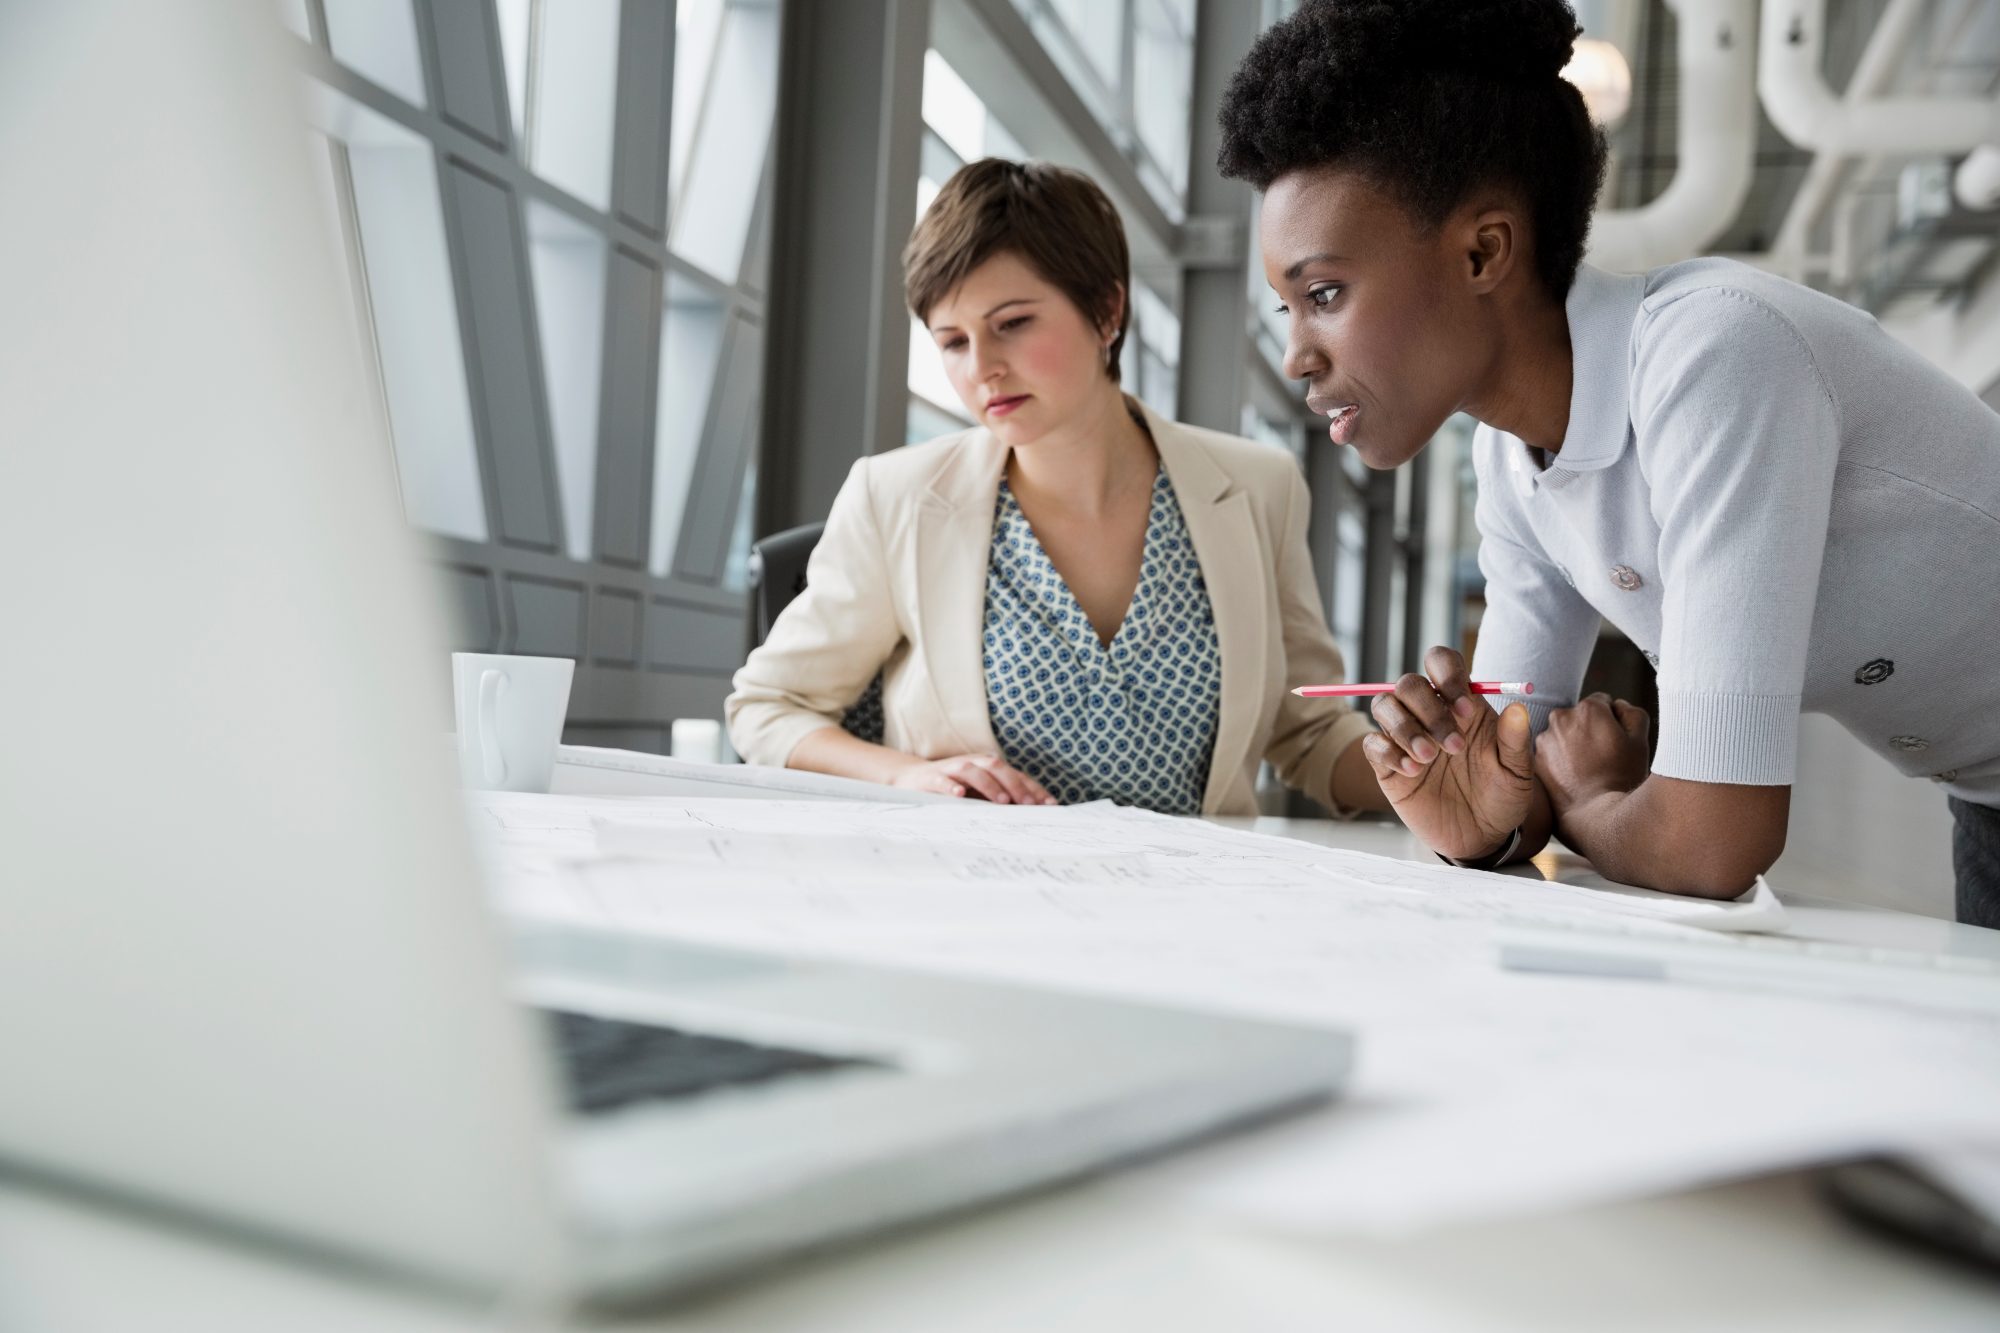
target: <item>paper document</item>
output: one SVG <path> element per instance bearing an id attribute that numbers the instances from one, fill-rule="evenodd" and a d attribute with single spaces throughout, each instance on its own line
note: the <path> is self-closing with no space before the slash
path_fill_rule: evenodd
<path id="1" fill-rule="evenodd" d="M 1591 1201 L 1822 1157 L 1988 1135 L 2000 1096 L 2000 1024 L 1779 996 L 1506 972 L 1496 966 L 1495 926 L 1514 919 L 1615 920 L 1626 930 L 1684 935 L 1689 922 L 1778 911 L 1775 900 L 1722 904 L 1634 895 L 1400 861 L 1113 807 L 1013 808 L 970 802 L 913 807 L 828 802 L 644 801 L 488 796 L 476 800 L 501 904 L 518 915 L 1127 995 L 1339 1027 L 1357 1034 L 1359 1063 L 1350 1095 L 1326 1111 L 1144 1170 L 1117 1186 L 1267 1224 L 1298 1228 L 1392 1229 Z"/>

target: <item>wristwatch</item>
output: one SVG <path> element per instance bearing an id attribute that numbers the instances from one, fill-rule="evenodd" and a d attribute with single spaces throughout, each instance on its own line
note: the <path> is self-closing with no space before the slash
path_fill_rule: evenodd
<path id="1" fill-rule="evenodd" d="M 1491 870 L 1503 864 L 1516 853 L 1522 842 L 1521 828 L 1516 827 L 1495 851 L 1473 858 L 1454 858 L 1438 852 L 1439 859 L 1456 867 L 1478 870 Z"/>

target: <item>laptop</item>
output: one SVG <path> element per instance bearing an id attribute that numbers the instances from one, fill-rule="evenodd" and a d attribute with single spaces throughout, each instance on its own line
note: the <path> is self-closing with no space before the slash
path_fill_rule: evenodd
<path id="1" fill-rule="evenodd" d="M 487 907 L 445 754 L 443 606 L 397 504 L 390 448 L 373 414 L 304 158 L 298 82 L 266 6 L 231 0 L 76 0 L 0 8 L 0 174 L 15 205 L 0 211 L 0 557 L 7 571 L 0 749 L 0 1170 L 14 1180 L 89 1191 L 529 1310 L 635 1299 L 740 1272 L 753 1264 L 1054 1181 L 1332 1094 L 1350 1064 L 1345 1036 L 1211 1014 L 611 934 L 511 930 Z"/>

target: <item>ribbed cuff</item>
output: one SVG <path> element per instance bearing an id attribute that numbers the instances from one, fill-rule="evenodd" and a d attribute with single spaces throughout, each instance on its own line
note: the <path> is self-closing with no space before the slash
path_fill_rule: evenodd
<path id="1" fill-rule="evenodd" d="M 1506 696 L 1486 696 L 1490 705 L 1496 713 L 1504 712 L 1507 707 L 1516 702 L 1524 703 L 1528 709 L 1532 735 L 1539 735 L 1546 728 L 1550 714 L 1553 710 L 1574 705 L 1558 700 L 1510 695 Z"/>
<path id="2" fill-rule="evenodd" d="M 1651 770 L 1659 775 L 1692 781 L 1746 785 L 1788 785 L 1794 780 L 1801 699 L 1798 695 L 1778 696 L 1663 692 L 1660 698 L 1659 745 Z"/>

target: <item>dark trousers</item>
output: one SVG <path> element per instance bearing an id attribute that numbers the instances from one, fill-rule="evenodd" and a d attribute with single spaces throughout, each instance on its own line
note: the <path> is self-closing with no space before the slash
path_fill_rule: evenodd
<path id="1" fill-rule="evenodd" d="M 1953 855 L 1956 878 L 1956 917 L 1962 923 L 2000 929 L 2000 809 L 1948 798 L 1954 818 Z"/>

